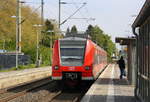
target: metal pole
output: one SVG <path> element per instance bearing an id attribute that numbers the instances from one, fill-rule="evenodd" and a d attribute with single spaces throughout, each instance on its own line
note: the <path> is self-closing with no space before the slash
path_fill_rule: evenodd
<path id="1" fill-rule="evenodd" d="M 20 0 L 19 1 L 18 7 L 19 6 L 18 8 L 19 12 L 18 10 L 19 14 L 18 13 L 19 18 L 18 16 L 19 22 L 19 32 L 18 37 L 19 35 L 18 39 L 19 37 L 18 41 L 19 39 L 18 45 L 19 49 L 18 47 L 18 52 L 21 53 L 21 38 L 22 32 L 21 27 L 22 29 L 21 24 L 21 4 Z"/>
<path id="2" fill-rule="evenodd" d="M 139 74 L 138 76 L 139 70 L 139 53 L 140 55 L 139 51 L 140 45 L 139 46 L 140 42 L 139 35 L 136 35 L 136 67 L 135 71 L 136 75 L 135 78 L 136 76 L 135 80 L 136 78 L 136 86 L 134 91 L 136 92 L 134 92 L 136 99 L 138 97 L 139 87 Z"/>
<path id="3" fill-rule="evenodd" d="M 38 27 L 37 28 L 37 45 L 36 58 L 36 67 L 39 67 L 39 38 Z"/>
<path id="4" fill-rule="evenodd" d="M 44 0 L 41 0 L 41 25 L 38 25 L 40 27 L 41 26 L 40 31 L 41 36 L 42 34 L 43 27 L 42 27 L 44 24 Z M 40 66 L 39 53 L 39 47 L 40 49 L 39 44 L 39 34 L 37 30 L 37 52 L 36 65 L 38 68 Z"/>
<path id="5" fill-rule="evenodd" d="M 43 25 L 44 21 L 44 0 L 41 0 L 41 25 Z"/>
<path id="6" fill-rule="evenodd" d="M 52 41 L 53 37 L 53 34 L 51 32 L 51 45 L 50 46 L 51 52 L 50 56 L 51 64 L 52 66 L 52 57 L 53 49 L 52 51 L 53 47 L 52 49 L 53 44 L 52 46 L 53 42 L 53 39 Z"/>
<path id="7" fill-rule="evenodd" d="M 17 4 L 16 13 L 16 69 L 18 69 L 18 54 L 19 44 L 18 46 L 19 38 L 19 2 L 21 1 L 17 0 Z"/>
<path id="8" fill-rule="evenodd" d="M 39 39 L 40 29 L 42 29 L 38 27 L 42 27 L 42 25 L 38 24 L 34 25 L 33 25 L 36 29 L 36 63 L 35 61 L 36 67 L 39 67 L 40 63 L 39 58 Z"/>
<path id="9" fill-rule="evenodd" d="M 61 17 L 61 0 L 59 0 L 59 29 L 60 29 Z"/>
<path id="10" fill-rule="evenodd" d="M 135 29 L 132 25 L 132 31 L 133 33 L 136 37 L 136 67 L 135 71 L 136 75 L 136 83 L 134 93 L 135 97 L 138 98 L 139 90 L 139 77 L 138 72 L 139 74 L 139 66 L 140 68 L 139 64 L 140 54 L 139 56 L 140 52 L 139 50 L 141 46 L 140 47 L 141 42 L 140 44 L 140 38 L 138 33 L 140 32 L 136 33 L 135 31 L 136 27 Z"/>

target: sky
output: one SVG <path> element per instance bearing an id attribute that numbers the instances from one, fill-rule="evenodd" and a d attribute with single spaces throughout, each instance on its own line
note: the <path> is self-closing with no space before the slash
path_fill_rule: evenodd
<path id="1" fill-rule="evenodd" d="M 72 18 L 87 18 L 85 19 L 71 19 L 67 20 L 67 22 L 62 25 L 61 26 L 61 30 L 64 31 L 69 27 L 71 28 L 73 25 L 76 25 L 78 29 L 78 31 L 85 31 L 88 25 L 90 24 L 94 25 L 98 25 L 105 33 L 111 36 L 113 41 L 115 41 L 115 37 L 124 37 L 133 36 L 131 28 L 131 26 L 133 23 L 136 17 L 139 13 L 143 5 L 146 0 L 63 0 L 61 1 L 69 3 L 67 4 L 62 4 L 61 7 L 61 22 L 62 22 L 68 17 L 75 12 L 78 8 L 82 6 L 85 1 L 87 3 L 80 11 L 75 14 Z M 58 0 L 44 0 L 45 4 L 44 5 L 44 18 L 53 19 L 59 20 L 58 19 Z M 33 3 L 35 2 L 39 2 L 42 0 L 23 0 L 25 1 L 34 2 L 29 5 L 33 7 L 34 8 L 38 7 L 40 5 L 37 3 Z M 96 20 L 91 20 L 88 18 L 93 18 Z"/>

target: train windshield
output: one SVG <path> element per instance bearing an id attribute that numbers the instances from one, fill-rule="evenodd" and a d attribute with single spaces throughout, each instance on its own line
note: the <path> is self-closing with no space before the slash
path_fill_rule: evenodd
<path id="1" fill-rule="evenodd" d="M 83 65 L 84 53 L 84 47 L 67 47 L 69 48 L 65 47 L 61 47 L 63 48 L 60 48 L 61 60 L 61 65 L 66 66 L 82 66 Z"/>

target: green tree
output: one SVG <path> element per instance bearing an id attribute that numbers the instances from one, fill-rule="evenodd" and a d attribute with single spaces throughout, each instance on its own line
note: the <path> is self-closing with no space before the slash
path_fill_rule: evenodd
<path id="1" fill-rule="evenodd" d="M 66 31 L 66 36 L 70 34 L 70 28 L 68 27 Z"/>
<path id="2" fill-rule="evenodd" d="M 71 34 L 77 34 L 78 32 L 76 26 L 74 25 L 71 29 Z"/>
<path id="3" fill-rule="evenodd" d="M 116 48 L 114 43 L 112 42 L 111 37 L 104 33 L 102 29 L 101 30 L 98 26 L 94 26 L 94 27 L 91 25 L 90 24 L 87 28 L 86 33 L 90 35 L 91 36 L 91 40 L 94 42 L 106 51 L 108 55 L 108 60 L 111 61 L 111 56 L 113 53 L 114 51 L 115 53 Z"/>
<path id="4" fill-rule="evenodd" d="M 22 24 L 22 43 L 21 41 L 22 52 L 28 55 L 30 55 L 31 61 L 33 63 L 35 63 L 36 55 L 36 44 L 37 32 L 39 32 L 39 39 L 41 43 L 40 46 L 40 52 L 44 64 L 50 64 L 50 56 L 49 56 L 52 49 L 50 49 L 50 43 L 51 37 L 54 39 L 57 39 L 63 36 L 60 34 L 56 34 L 56 32 L 60 32 L 57 22 L 53 21 L 52 23 L 51 20 L 45 20 L 45 26 L 43 27 L 44 31 L 45 32 L 41 34 L 40 31 L 41 29 L 42 28 L 33 26 L 33 25 L 38 24 L 40 24 L 40 19 L 41 19 L 38 12 L 33 12 L 34 10 L 30 7 L 26 5 L 22 5 L 22 9 L 21 7 L 22 13 L 22 20 L 24 21 Z M 1 0 L 0 7 L 0 49 L 3 49 L 4 41 L 5 39 L 5 49 L 12 52 L 13 51 L 15 51 L 16 41 L 16 18 L 14 18 L 10 17 L 16 15 L 16 0 Z M 51 32 L 47 32 L 50 30 L 54 30 L 54 32 L 53 33 Z M 52 36 L 51 36 L 51 33 L 54 35 Z M 43 45 L 42 43 L 43 40 Z M 54 42 L 54 40 L 52 41 Z"/>
<path id="5" fill-rule="evenodd" d="M 50 20 L 46 19 L 45 24 L 45 31 L 52 30 L 54 30 L 54 27 Z"/>
<path id="6" fill-rule="evenodd" d="M 43 33 L 42 34 L 42 43 L 41 41 L 42 45 L 43 45 L 47 47 L 53 46 L 52 45 L 52 41 L 53 43 L 52 38 L 55 34 L 54 31 L 54 27 L 50 20 L 46 19 Z"/>
<path id="7" fill-rule="evenodd" d="M 86 31 L 87 34 L 91 36 L 92 36 L 93 30 L 94 32 L 94 27 L 91 25 L 89 25 Z"/>
<path id="8" fill-rule="evenodd" d="M 56 28 L 55 24 L 56 23 L 50 20 L 46 19 L 45 24 L 43 28 L 42 36 L 41 43 L 40 54 L 42 58 L 43 62 L 43 64 L 50 65 L 52 61 L 51 58 L 52 58 L 51 54 L 52 56 L 52 47 L 54 43 L 55 39 L 56 41 L 57 39 L 62 37 L 63 36 L 57 33 L 57 32 L 59 28 Z"/>

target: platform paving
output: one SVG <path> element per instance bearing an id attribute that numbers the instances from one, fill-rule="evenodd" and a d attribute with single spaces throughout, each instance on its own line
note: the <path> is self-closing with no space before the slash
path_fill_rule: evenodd
<path id="1" fill-rule="evenodd" d="M 52 72 L 51 71 L 51 67 L 50 66 L 38 68 L 27 69 L 15 71 L 5 72 L 0 72 L 0 89 L 1 89 L 14 86 L 20 84 L 28 82 L 35 80 L 41 79 L 43 78 L 50 77 Z"/>
<path id="2" fill-rule="evenodd" d="M 129 85 L 129 84 L 126 78 L 122 79 L 119 79 L 119 76 L 120 72 L 118 66 L 119 65 L 111 64 L 106 68 L 106 69 L 100 76 L 97 80 L 91 87 L 82 99 L 81 102 L 135 102 L 134 95 L 134 86 Z"/>

